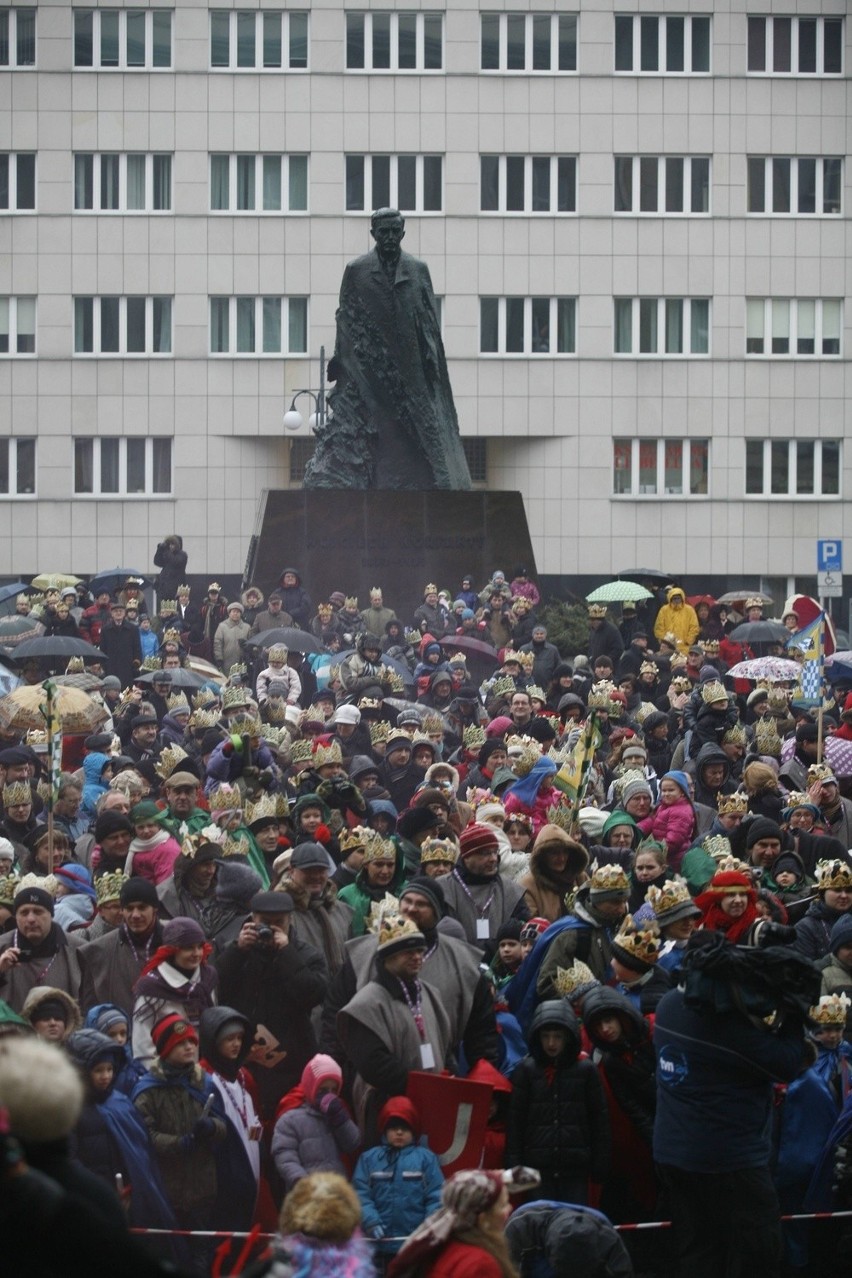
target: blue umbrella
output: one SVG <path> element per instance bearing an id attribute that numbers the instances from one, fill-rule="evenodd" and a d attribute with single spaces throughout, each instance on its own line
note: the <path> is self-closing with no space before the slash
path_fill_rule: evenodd
<path id="1" fill-rule="evenodd" d="M 16 598 L 21 592 L 30 590 L 28 583 L 20 582 L 21 581 L 0 587 L 0 616 L 14 609 Z"/>

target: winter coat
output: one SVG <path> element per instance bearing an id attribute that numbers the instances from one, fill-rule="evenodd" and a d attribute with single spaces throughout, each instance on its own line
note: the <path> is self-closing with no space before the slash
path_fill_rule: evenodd
<path id="1" fill-rule="evenodd" d="M 349 932 L 352 937 L 363 935 L 367 929 L 367 922 L 373 904 L 380 901 L 388 894 L 398 898 L 407 877 L 402 855 L 398 851 L 396 861 L 396 867 L 392 881 L 385 887 L 380 889 L 374 888 L 369 885 L 364 868 L 359 871 L 354 882 L 338 893 L 339 900 L 352 910 Z"/>
<path id="2" fill-rule="evenodd" d="M 334 977 L 344 962 L 346 942 L 351 934 L 350 929 L 353 916 L 351 906 L 342 901 L 334 883 L 327 882 L 319 898 L 315 898 L 286 875 L 278 884 L 276 890 L 288 892 L 293 899 L 295 907 L 290 923 L 291 935 L 317 950 L 324 957 L 330 977 Z"/>
<path id="3" fill-rule="evenodd" d="M 533 917 L 546 918 L 550 923 L 567 913 L 564 897 L 573 890 L 580 875 L 588 864 L 588 856 L 582 846 L 569 837 L 562 828 L 553 824 L 545 824 L 539 831 L 529 857 L 529 871 L 517 880 L 519 886 L 523 888 L 525 902 Z M 542 863 L 545 850 L 558 844 L 570 852 L 566 871 L 558 880 L 552 872 L 545 869 Z"/>
<path id="4" fill-rule="evenodd" d="M 241 662 L 243 657 L 243 647 L 251 632 L 251 627 L 245 622 L 241 620 L 233 622 L 229 616 L 217 626 L 213 639 L 213 647 L 214 661 L 226 675 L 232 666 Z"/>
<path id="5" fill-rule="evenodd" d="M 341 1155 L 355 1152 L 361 1143 L 361 1134 L 355 1121 L 349 1115 L 341 1125 L 332 1128 L 327 1117 L 313 1099 L 296 1108 L 286 1111 L 276 1122 L 272 1138 L 271 1151 L 275 1164 L 287 1192 L 305 1175 L 317 1172 L 335 1172 L 346 1177 L 346 1170 Z"/>
<path id="6" fill-rule="evenodd" d="M 156 582 L 158 598 L 175 600 L 178 586 L 184 584 L 188 558 L 187 554 L 183 549 L 182 537 L 170 536 L 156 546 L 153 562 L 161 571 Z"/>
<path id="7" fill-rule="evenodd" d="M 661 641 L 667 633 L 672 633 L 677 640 L 678 651 L 684 655 L 697 638 L 700 628 L 700 624 L 694 608 L 686 602 L 684 592 L 678 588 L 668 591 L 667 602 L 661 608 L 657 615 L 654 626 L 654 636 Z M 676 608 L 671 605 L 674 597 L 680 598 L 681 606 Z"/>
<path id="8" fill-rule="evenodd" d="M 295 670 L 286 664 L 282 669 L 278 670 L 268 666 L 261 670 L 257 677 L 256 684 L 257 703 L 261 705 L 267 700 L 269 683 L 274 680 L 287 685 L 287 691 L 284 698 L 288 704 L 292 705 L 297 703 L 302 691 L 301 679 Z"/>
<path id="9" fill-rule="evenodd" d="M 628 1117 L 647 1145 L 651 1145 L 656 1104 L 656 1061 L 647 1021 L 631 1002 L 615 990 L 602 986 L 593 989 L 583 999 L 583 1022 L 613 1098 Z M 596 1033 L 596 1019 L 607 1015 L 616 1015 L 622 1025 L 623 1037 L 617 1044 L 611 1044 Z"/>
<path id="10" fill-rule="evenodd" d="M 104 666 L 107 674 L 119 678 L 123 689 L 130 686 L 138 673 L 142 658 L 138 628 L 127 621 L 117 624 L 111 622 L 102 627 L 98 645 L 105 656 Z"/>
<path id="11" fill-rule="evenodd" d="M 131 841 L 124 872 L 131 876 L 144 878 L 156 886 L 167 879 L 172 875 L 175 861 L 181 852 L 180 843 L 165 830 L 161 830 L 151 840 L 142 840 L 137 837 Z"/>
<path id="12" fill-rule="evenodd" d="M 307 630 L 315 610 L 311 598 L 302 586 L 300 574 L 294 568 L 286 568 L 282 570 L 278 592 L 282 597 L 282 607 L 293 617 L 293 625 Z M 297 585 L 290 587 L 284 587 L 283 578 L 287 573 L 291 573 L 295 576 Z"/>
<path id="13" fill-rule="evenodd" d="M 82 982 L 80 998 L 81 1006 L 87 1010 L 99 1003 L 113 1003 L 130 1017 L 132 1013 L 135 1000 L 133 989 L 140 977 L 142 967 L 161 942 L 161 927 L 157 923 L 148 946 L 141 944 L 137 950 L 130 940 L 124 924 L 95 940 L 88 940 L 78 951 L 79 964 L 82 972 Z"/>
<path id="14" fill-rule="evenodd" d="M 730 780 L 732 766 L 730 760 L 721 747 L 712 743 L 703 745 L 694 758 L 694 790 L 696 803 L 704 803 L 716 811 L 718 794 L 732 792 L 737 786 Z M 724 767 L 724 771 L 722 783 L 718 790 L 707 788 L 703 778 L 703 768 L 710 763 L 721 763 Z M 693 769 L 691 762 L 689 770 Z"/>
<path id="15" fill-rule="evenodd" d="M 106 765 L 114 761 L 108 755 L 99 752 L 92 752 L 85 756 L 83 762 L 83 771 L 85 779 L 82 794 L 81 809 L 94 820 L 97 814 L 97 800 L 108 792 L 108 787 L 101 781 L 101 776 Z"/>
<path id="16" fill-rule="evenodd" d="M 576 920 L 576 925 L 567 925 L 550 939 L 549 944 L 544 949 L 538 972 L 537 989 L 539 997 L 553 997 L 552 983 L 557 967 L 570 967 L 576 957 L 588 965 L 596 979 L 604 983 L 611 979 L 610 963 L 612 956 L 611 938 L 618 927 L 620 921 L 604 921 L 595 911 L 589 900 L 589 889 L 587 885 L 579 889 L 569 918 Z"/>
<path id="17" fill-rule="evenodd" d="M 150 1032 L 161 1018 L 176 1012 L 197 1028 L 203 1011 L 215 1005 L 218 980 L 218 973 L 204 961 L 189 979 L 169 961 L 163 960 L 149 972 L 141 976 L 134 988 L 136 999 L 133 1009 L 132 1046 L 134 1058 L 151 1061 L 157 1056 Z"/>
<path id="18" fill-rule="evenodd" d="M 146 1125 L 168 1199 L 177 1213 L 210 1211 L 215 1201 L 217 1186 L 217 1166 L 210 1152 L 214 1145 L 225 1141 L 226 1123 L 222 1113 L 215 1104 L 209 1116 L 213 1125 L 212 1140 L 187 1143 L 184 1138 L 191 1134 L 195 1123 L 203 1114 L 207 1096 L 213 1092 L 212 1080 L 197 1064 L 186 1070 L 174 1070 L 158 1059 L 135 1089 L 132 1099 Z M 210 1221 L 210 1227 L 216 1227 L 216 1222 Z"/>
<path id="19" fill-rule="evenodd" d="M 466 939 L 478 949 L 485 952 L 489 958 L 496 947 L 496 935 L 501 926 L 511 918 L 528 919 L 531 915 L 522 889 L 517 880 L 511 880 L 500 874 L 487 878 L 466 874 L 463 863 L 450 874 L 437 882 L 445 900 L 447 915 L 457 920 L 464 929 Z M 486 931 L 485 935 L 477 934 Z"/>
<path id="20" fill-rule="evenodd" d="M 547 689 L 556 669 L 562 663 L 558 648 L 553 644 L 547 641 L 539 642 L 531 641 L 522 645 L 521 652 L 534 654 L 532 677 L 533 682 L 543 689 Z M 518 642 L 517 627 L 515 627 L 515 641 Z"/>
<path id="21" fill-rule="evenodd" d="M 695 812 L 689 799 L 683 797 L 673 804 L 662 803 L 647 817 L 637 823 L 644 835 L 666 844 L 669 864 L 674 869 L 678 868 L 686 850 L 690 846 L 695 826 Z"/>
<path id="22" fill-rule="evenodd" d="M 610 1147 L 609 1122 L 604 1092 L 594 1066 L 589 1060 L 579 1060 L 580 1032 L 578 1020 L 564 1000 L 541 1004 L 533 1016 L 528 1036 L 530 1053 L 516 1068 L 511 1077 L 513 1090 L 510 1102 L 506 1152 L 506 1166 L 531 1165 L 541 1171 L 542 1179 L 551 1189 L 563 1180 L 570 1185 L 589 1178 L 601 1182 L 607 1169 Z M 557 1024 L 567 1031 L 568 1041 L 561 1055 L 554 1060 L 545 1057 L 539 1044 L 542 1027 Z"/>
<path id="23" fill-rule="evenodd" d="M 587 1207 L 569 1206 L 555 1201 L 537 1200 L 520 1206 L 514 1210 L 506 1226 L 506 1237 L 513 1261 L 530 1266 L 529 1273 L 534 1278 L 562 1278 L 566 1275 L 588 1275 L 597 1278 L 633 1278 L 634 1270 L 629 1254 L 618 1234 L 603 1213 Z"/>
<path id="24" fill-rule="evenodd" d="M 420 1143 L 420 1124 L 416 1109 L 408 1097 L 394 1097 L 386 1103 L 379 1115 L 378 1128 L 383 1133 L 381 1143 L 361 1154 L 351 1181 L 362 1205 L 362 1229 L 367 1236 L 378 1240 L 377 1251 L 391 1256 L 399 1250 L 402 1240 L 414 1231 L 428 1215 L 440 1207 L 444 1177 L 436 1155 L 425 1145 Z M 414 1132 L 414 1142 L 403 1149 L 390 1148 L 383 1132 L 392 1117 L 402 1118 Z"/>
<path id="25" fill-rule="evenodd" d="M 496 1259 L 483 1248 L 451 1238 L 449 1242 L 441 1249 L 424 1273 L 424 1278 L 503 1278 L 503 1269 Z"/>
<path id="26" fill-rule="evenodd" d="M 79 931 L 66 934 L 54 923 L 48 936 L 28 960 L 18 962 L 4 973 L 0 973 L 0 997 L 15 1011 L 21 1011 L 29 991 L 44 984 L 45 979 L 49 978 L 51 986 L 63 990 L 76 1000 L 79 996 L 81 981 L 81 971 L 78 957 L 84 938 Z M 15 931 L 8 931 L 0 939 L 0 954 L 15 942 Z"/>
<path id="27" fill-rule="evenodd" d="M 804 917 L 795 925 L 796 931 L 795 947 L 798 952 L 815 962 L 829 954 L 830 934 L 834 923 L 848 911 L 836 911 L 827 906 L 823 897 L 819 896 L 809 907 Z"/>

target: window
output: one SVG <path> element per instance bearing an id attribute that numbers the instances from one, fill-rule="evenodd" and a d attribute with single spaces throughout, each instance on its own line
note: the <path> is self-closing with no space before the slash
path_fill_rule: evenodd
<path id="1" fill-rule="evenodd" d="M 786 357 L 832 357 L 841 355 L 842 303 L 840 299 L 747 298 L 746 303 L 746 355 Z"/>
<path id="2" fill-rule="evenodd" d="M 616 73 L 647 74 L 706 74 L 710 73 L 711 21 L 710 16 L 667 16 L 627 14 L 616 14 L 615 19 L 615 69 Z"/>
<path id="3" fill-rule="evenodd" d="M 486 71 L 513 72 L 575 72 L 577 68 L 577 14 L 482 13 L 481 18 L 481 70 Z"/>
<path id="4" fill-rule="evenodd" d="M 231 70 L 303 70 L 308 68 L 308 12 L 279 12 L 264 10 L 224 10 L 210 11 L 210 65 L 212 69 Z"/>
<path id="5" fill-rule="evenodd" d="M 614 213 L 663 215 L 676 214 L 707 214 L 710 210 L 710 157 L 697 157 L 614 156 Z"/>
<path id="6" fill-rule="evenodd" d="M 517 212 L 527 214 L 576 213 L 576 191 L 577 161 L 575 156 L 480 155 L 480 211 L 498 213 Z"/>
<path id="7" fill-rule="evenodd" d="M 613 494 L 617 496 L 708 496 L 709 441 L 705 439 L 692 439 L 614 438 L 613 443 Z"/>
<path id="8" fill-rule="evenodd" d="M 747 67 L 749 73 L 773 75 L 842 75 L 843 21 L 842 17 L 778 17 L 748 16 Z"/>
<path id="9" fill-rule="evenodd" d="M 747 164 L 748 185 L 747 192 L 747 209 L 749 213 L 776 215 L 841 215 L 843 162 L 841 157 L 748 157 Z"/>
<path id="10" fill-rule="evenodd" d="M 3 497 L 34 496 L 36 492 L 36 440 L 32 438 L 0 438 L 0 493 Z"/>
<path id="11" fill-rule="evenodd" d="M 0 356 L 34 355 L 36 351 L 36 297 L 15 297 L 5 296 L 0 298 Z"/>
<path id="12" fill-rule="evenodd" d="M 837 440 L 804 440 L 747 439 L 745 443 L 746 457 L 745 496 L 822 497 L 840 497 L 841 442 Z"/>
<path id="13" fill-rule="evenodd" d="M 710 300 L 702 298 L 614 298 L 614 353 L 623 355 L 676 356 L 709 355 L 709 322 Z"/>
<path id="14" fill-rule="evenodd" d="M 347 211 L 360 211 L 391 207 L 407 212 L 441 212 L 443 208 L 443 156 L 437 155 L 346 155 L 345 160 L 345 206 Z"/>
<path id="15" fill-rule="evenodd" d="M 212 355 L 253 356 L 307 353 L 307 297 L 296 298 L 239 296 L 239 297 L 210 297 L 210 351 Z"/>
<path id="16" fill-rule="evenodd" d="M 576 353 L 576 298 L 562 297 L 480 297 L 480 350 L 481 354 L 567 355 Z"/>
<path id="17" fill-rule="evenodd" d="M 346 12 L 346 66 L 347 70 L 438 71 L 443 70 L 443 13 L 437 12 Z"/>
<path id="18" fill-rule="evenodd" d="M 34 153 L 0 153 L 0 211 L 22 212 L 35 211 L 36 187 L 36 158 Z"/>
<path id="19" fill-rule="evenodd" d="M 74 9 L 74 67 L 81 68 L 128 70 L 170 69 L 172 65 L 172 11 L 159 9 Z"/>
<path id="20" fill-rule="evenodd" d="M 75 438 L 74 443 L 74 492 L 78 495 L 109 496 L 167 496 L 172 494 L 172 439 L 168 437 L 139 438 L 101 437 L 97 438 Z"/>
<path id="21" fill-rule="evenodd" d="M 486 485 L 488 477 L 488 439 L 480 437 L 462 438 L 462 445 L 468 465 L 471 481 L 478 485 Z"/>
<path id="22" fill-rule="evenodd" d="M 0 67 L 20 69 L 34 67 L 36 59 L 36 8 L 8 7 L 0 10 Z"/>
<path id="23" fill-rule="evenodd" d="M 238 213 L 242 212 L 271 213 L 306 212 L 308 205 L 308 159 L 307 155 L 210 154 L 210 209 L 214 212 Z"/>
<path id="24" fill-rule="evenodd" d="M 147 213 L 172 211 L 172 155 L 166 154 L 76 153 L 74 157 L 74 208 L 76 212 L 119 213 Z"/>
<path id="25" fill-rule="evenodd" d="M 78 355 L 119 356 L 125 357 L 137 355 L 172 355 L 172 297 L 116 296 L 74 297 L 74 353 Z"/>

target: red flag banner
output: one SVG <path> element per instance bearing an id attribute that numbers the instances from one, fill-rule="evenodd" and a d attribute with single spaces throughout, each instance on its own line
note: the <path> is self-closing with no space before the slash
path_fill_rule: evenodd
<path id="1" fill-rule="evenodd" d="M 446 1178 L 459 1170 L 475 1169 L 480 1167 L 492 1093 L 491 1085 L 447 1075 L 413 1071 L 409 1073 L 407 1093 L 417 1108 L 430 1149 L 436 1154 Z"/>

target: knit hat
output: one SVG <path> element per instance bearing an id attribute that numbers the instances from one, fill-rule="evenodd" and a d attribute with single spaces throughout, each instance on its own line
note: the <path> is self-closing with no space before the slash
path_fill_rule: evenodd
<path id="1" fill-rule="evenodd" d="M 691 794 L 690 781 L 686 773 L 681 770 L 670 770 L 663 775 L 661 780 L 670 779 L 674 781 L 680 788 L 689 801 L 691 798 Z"/>
<path id="2" fill-rule="evenodd" d="M 463 861 L 473 854 L 495 851 L 499 849 L 499 842 L 495 830 L 491 827 L 483 824 L 473 823 L 465 828 L 460 835 L 460 856 Z"/>
<path id="3" fill-rule="evenodd" d="M 498 945 L 501 941 L 508 940 L 521 941 L 522 921 L 516 918 L 510 918 L 497 930 L 495 941 Z"/>
<path id="4" fill-rule="evenodd" d="M 591 839 L 595 840 L 601 835 L 608 816 L 608 812 L 592 807 L 583 807 L 578 814 L 578 820 L 581 831 Z"/>
<path id="5" fill-rule="evenodd" d="M 125 832 L 131 835 L 134 834 L 133 826 L 127 816 L 113 810 L 107 810 L 99 816 L 95 825 L 95 843 L 100 845 L 104 839 L 118 832 Z"/>
<path id="6" fill-rule="evenodd" d="M 160 810 L 157 804 L 153 800 L 147 799 L 139 802 L 132 807 L 129 814 L 129 820 L 134 826 L 139 823 L 154 821 L 160 816 Z"/>
<path id="7" fill-rule="evenodd" d="M 122 886 L 119 899 L 122 907 L 126 908 L 132 904 L 141 904 L 159 906 L 159 898 L 154 884 L 143 878 L 138 876 L 129 878 Z"/>
<path id="8" fill-rule="evenodd" d="M 632 798 L 638 795 L 646 795 L 650 800 L 654 796 L 650 785 L 645 778 L 633 778 L 626 782 L 621 790 L 621 801 L 624 805 Z"/>
<path id="9" fill-rule="evenodd" d="M 354 725 L 359 725 L 361 718 L 361 713 L 355 705 L 345 704 L 337 707 L 332 717 L 332 723 L 336 724 L 340 723 Z"/>
<path id="10" fill-rule="evenodd" d="M 206 938 L 204 932 L 196 920 L 185 916 L 176 916 L 164 924 L 163 931 L 163 945 L 178 948 L 188 948 L 198 945 L 204 945 Z"/>
<path id="11" fill-rule="evenodd" d="M 259 875 L 248 865 L 226 859 L 219 862 L 219 867 L 216 880 L 215 895 L 217 900 L 244 907 L 257 892 L 261 890 L 263 883 Z"/>
<path id="12" fill-rule="evenodd" d="M 428 898 L 434 909 L 436 916 L 439 920 L 444 916 L 446 907 L 444 898 L 440 888 L 436 884 L 436 880 L 426 875 L 416 875 L 410 879 L 404 888 L 400 891 L 399 896 L 400 902 L 409 892 L 415 892 Z"/>
<path id="13" fill-rule="evenodd" d="M 768 818 L 758 817 L 748 823 L 746 838 L 746 847 L 750 850 L 759 840 L 771 838 L 781 841 L 783 837 L 782 831 L 777 823 Z"/>
<path id="14" fill-rule="evenodd" d="M 129 1028 L 130 1018 L 119 1006 L 111 1004 L 105 1004 L 93 1010 L 87 1015 L 86 1022 L 87 1026 L 94 1029 L 103 1034 L 107 1035 L 110 1029 L 119 1024 Z"/>
<path id="15" fill-rule="evenodd" d="M 84 894 L 92 900 L 96 900 L 96 892 L 93 886 L 91 873 L 86 866 L 69 862 L 54 868 L 53 873 L 60 885 L 71 889 L 73 894 Z"/>
<path id="16" fill-rule="evenodd" d="M 829 947 L 831 954 L 836 956 L 839 949 L 843 947 L 852 945 L 852 915 L 845 913 L 835 922 L 831 929 L 829 941 Z"/>
<path id="17" fill-rule="evenodd" d="M 160 1059 L 167 1057 L 176 1046 L 185 1041 L 198 1042 L 198 1035 L 196 1030 L 182 1014 L 172 1013 L 160 1019 L 153 1027 L 151 1031 L 151 1036 L 154 1047 Z"/>
<path id="18" fill-rule="evenodd" d="M 338 1092 L 342 1087 L 342 1070 L 336 1061 L 329 1055 L 318 1053 L 311 1058 L 305 1066 L 301 1076 L 301 1086 L 308 1103 L 313 1104 L 316 1098 L 318 1089 L 323 1082 L 333 1081 L 337 1084 Z"/>
<path id="19" fill-rule="evenodd" d="M 772 876 L 777 883 L 777 876 L 781 873 L 789 872 L 794 873 L 797 879 L 803 878 L 805 873 L 803 864 L 801 858 L 793 851 L 783 852 L 775 859 L 772 865 Z"/>
<path id="20" fill-rule="evenodd" d="M 15 912 L 24 905 L 37 905 L 47 910 L 52 917 L 54 913 L 54 897 L 43 888 L 35 886 L 25 886 L 18 889 L 13 902 Z"/>

